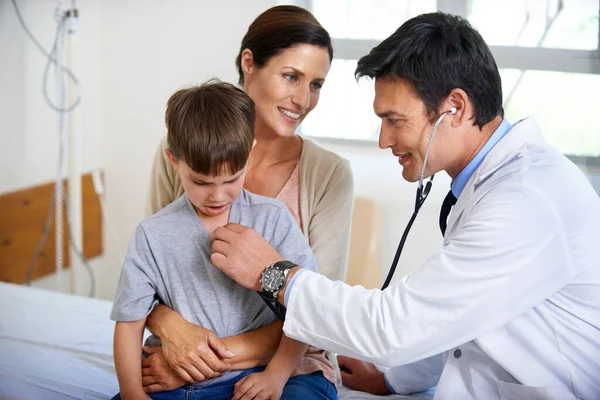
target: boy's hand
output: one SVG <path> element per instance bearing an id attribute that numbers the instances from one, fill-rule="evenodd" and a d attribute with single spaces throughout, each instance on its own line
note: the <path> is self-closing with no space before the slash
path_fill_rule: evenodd
<path id="1" fill-rule="evenodd" d="M 266 370 L 264 371 L 251 374 L 245 377 L 236 383 L 234 387 L 234 395 L 232 400 L 249 400 L 253 399 L 264 400 L 279 400 L 282 394 L 287 379 L 270 373 Z"/>
<path id="2" fill-rule="evenodd" d="M 144 347 L 144 352 L 150 356 L 142 360 L 142 384 L 146 393 L 153 393 L 174 390 L 188 383 L 178 375 L 168 364 L 160 346 L 154 347 Z"/>

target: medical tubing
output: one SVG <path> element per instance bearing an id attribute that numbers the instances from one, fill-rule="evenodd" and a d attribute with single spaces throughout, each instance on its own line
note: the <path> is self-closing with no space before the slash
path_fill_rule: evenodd
<path id="1" fill-rule="evenodd" d="M 56 193 L 54 191 L 52 198 L 49 204 L 46 221 L 39 241 L 33 256 L 30 260 L 28 268 L 26 272 L 26 285 L 31 286 L 32 277 L 35 264 L 41 254 L 44 245 L 51 229 L 51 224 L 53 220 L 54 216 L 55 204 L 54 205 Z"/>

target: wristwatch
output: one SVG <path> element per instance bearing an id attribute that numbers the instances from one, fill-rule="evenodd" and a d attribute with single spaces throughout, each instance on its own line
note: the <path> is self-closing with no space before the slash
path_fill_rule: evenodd
<path id="1" fill-rule="evenodd" d="M 275 300 L 280 291 L 284 288 L 287 282 L 287 276 L 291 268 L 295 267 L 298 265 L 290 261 L 280 261 L 266 267 L 262 274 L 260 279 L 261 293 L 271 300 Z"/>

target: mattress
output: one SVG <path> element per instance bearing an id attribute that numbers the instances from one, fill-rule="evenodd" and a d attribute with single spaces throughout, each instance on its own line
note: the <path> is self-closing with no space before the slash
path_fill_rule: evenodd
<path id="1" fill-rule="evenodd" d="M 0 282 L 0 399 L 49 399 L 109 399 L 119 391 L 113 362 L 112 343 L 114 324 L 109 318 L 112 302 L 103 300 L 93 299 L 36 288 Z M 340 387 L 339 398 L 345 400 L 382 398 Z M 431 396 L 387 396 L 386 399 L 423 399 Z"/>

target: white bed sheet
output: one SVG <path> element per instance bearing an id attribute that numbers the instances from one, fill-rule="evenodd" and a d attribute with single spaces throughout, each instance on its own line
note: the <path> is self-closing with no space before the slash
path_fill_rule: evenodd
<path id="1" fill-rule="evenodd" d="M 46 400 L 71 399 L 109 399 L 118 392 L 118 385 L 114 369 L 112 343 L 114 324 L 109 318 L 112 302 L 0 282 L 0 399 L 42 399 Z M 339 392 L 340 400 L 379 399 L 384 398 L 350 390 L 342 387 Z M 385 396 L 385 399 L 431 399 L 430 395 L 396 396 Z"/>

